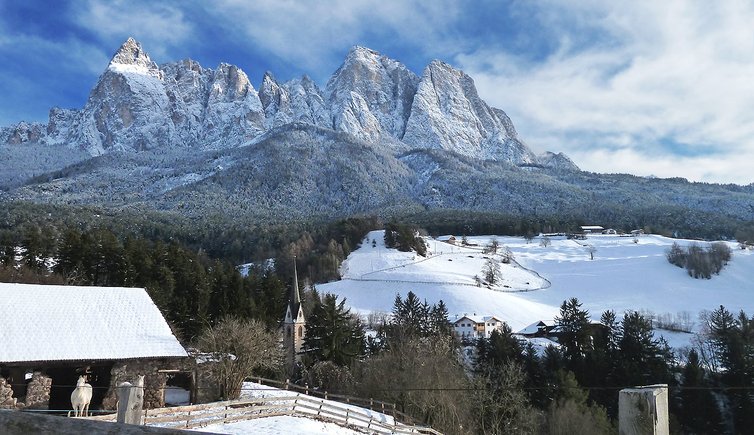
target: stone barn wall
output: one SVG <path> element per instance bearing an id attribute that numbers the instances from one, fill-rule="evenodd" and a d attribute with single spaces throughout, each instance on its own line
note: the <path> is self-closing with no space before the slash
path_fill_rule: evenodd
<path id="1" fill-rule="evenodd" d="M 0 377 L 0 409 L 15 409 L 17 405 L 17 399 L 13 397 L 13 390 L 11 385 L 7 382 L 5 378 Z"/>
<path id="2" fill-rule="evenodd" d="M 25 401 L 26 408 L 31 409 L 49 409 L 50 396 L 52 384 L 52 379 L 39 372 L 34 372 L 31 380 L 27 386 L 27 391 Z"/>
<path id="3" fill-rule="evenodd" d="M 145 389 L 144 394 L 144 409 L 151 409 L 164 407 L 164 391 L 167 379 L 167 374 L 157 372 L 161 370 L 177 369 L 180 362 L 179 359 L 152 359 L 120 361 L 115 363 L 111 371 L 111 378 L 110 387 L 103 400 L 102 409 L 112 410 L 116 409 L 117 398 L 116 393 L 116 386 L 123 382 L 128 382 L 135 384 L 139 375 L 145 375 L 144 385 Z"/>
<path id="4" fill-rule="evenodd" d="M 52 383 L 52 379 L 38 372 L 34 372 L 33 376 L 26 389 L 26 395 L 22 402 L 19 402 L 17 397 L 13 397 L 14 392 L 11 384 L 9 384 L 5 378 L 0 377 L 0 409 L 49 409 L 50 394 Z"/>

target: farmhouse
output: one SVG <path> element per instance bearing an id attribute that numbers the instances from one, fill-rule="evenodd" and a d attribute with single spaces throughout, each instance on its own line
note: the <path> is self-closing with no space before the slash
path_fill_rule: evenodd
<path id="1" fill-rule="evenodd" d="M 554 320 L 541 320 L 531 324 L 515 334 L 528 339 L 535 338 L 545 338 L 557 342 L 562 332 L 561 326 Z M 598 334 L 603 333 L 606 327 L 598 321 L 591 319 L 586 327 L 588 335 L 593 338 Z"/>
<path id="2" fill-rule="evenodd" d="M 504 322 L 497 317 L 493 316 L 488 316 L 464 315 L 453 322 L 454 332 L 456 336 L 462 339 L 467 338 L 473 339 L 480 338 L 489 338 L 494 330 L 500 330 L 502 327 Z"/>
<path id="3" fill-rule="evenodd" d="M 516 334 L 527 338 L 541 337 L 549 338 L 554 336 L 553 332 L 557 326 L 557 323 L 553 320 L 540 320 L 533 323 L 521 330 Z"/>
<path id="4" fill-rule="evenodd" d="M 602 226 L 592 225 L 582 225 L 584 226 L 580 226 L 582 233 L 587 234 L 602 234 L 605 230 Z"/>
<path id="5" fill-rule="evenodd" d="M 115 385 L 125 381 L 134 381 L 139 374 L 145 375 L 145 407 L 160 407 L 164 405 L 164 390 L 168 377 L 165 371 L 177 371 L 180 364 L 185 364 L 187 353 L 173 334 L 159 310 L 144 289 L 12 284 L 0 283 L 0 372 L 0 408 L 29 408 L 59 410 L 71 409 L 70 396 L 79 375 L 84 375 L 93 387 L 93 395 L 90 409 L 115 409 Z"/>

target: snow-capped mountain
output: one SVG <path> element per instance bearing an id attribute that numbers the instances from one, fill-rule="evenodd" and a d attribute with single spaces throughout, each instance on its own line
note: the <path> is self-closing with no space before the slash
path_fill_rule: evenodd
<path id="1" fill-rule="evenodd" d="M 84 107 L 79 110 L 52 109 L 48 125 L 22 123 L 2 130 L 0 140 L 2 144 L 36 143 L 82 149 L 94 157 L 113 150 L 140 151 L 168 147 L 214 149 L 242 146 L 273 128 L 296 122 L 348 133 L 357 139 L 398 151 L 413 149 L 442 149 L 479 159 L 505 161 L 516 164 L 539 163 L 536 156 L 518 138 L 510 120 L 503 111 L 491 108 L 479 98 L 472 79 L 461 71 L 439 61 L 432 62 L 420 78 L 401 63 L 364 47 L 353 47 L 322 91 L 308 76 L 280 84 L 269 71 L 264 76 L 258 93 L 245 73 L 236 66 L 223 63 L 214 69 L 204 68 L 191 59 L 158 66 L 135 39 L 129 38 L 117 51 L 92 91 Z"/>
<path id="2" fill-rule="evenodd" d="M 471 77 L 443 62 L 433 60 L 419 77 L 399 62 L 364 47 L 353 47 L 323 89 L 307 76 L 281 83 L 270 72 L 264 75 L 258 92 L 242 69 L 224 62 L 212 70 L 190 59 L 157 65 L 134 39 L 129 39 L 118 49 L 81 109 L 51 109 L 48 124 L 23 122 L 0 130 L 0 199 L 69 204 L 95 204 L 114 207 L 138 206 L 193 215 L 221 212 L 227 216 L 252 216 L 256 219 L 302 219 L 368 213 L 392 215 L 440 210 L 472 210 L 517 215 L 573 216 L 592 221 L 639 215 L 651 220 L 667 218 L 669 228 L 681 217 L 685 224 L 740 221 L 754 220 L 754 186 L 693 184 L 682 180 L 653 180 L 627 175 L 604 175 L 581 172 L 567 156 L 550 152 L 537 156 L 522 142 L 506 112 L 489 106 L 479 96 Z"/>

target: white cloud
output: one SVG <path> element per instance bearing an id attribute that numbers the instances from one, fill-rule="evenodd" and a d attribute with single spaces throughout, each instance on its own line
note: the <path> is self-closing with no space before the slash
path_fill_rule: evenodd
<path id="1" fill-rule="evenodd" d="M 446 45 L 453 43 L 443 35 L 447 23 L 459 15 L 459 5 L 448 0 L 425 2 L 418 0 L 405 1 L 393 0 L 360 1 L 346 0 L 337 0 L 326 2 L 314 2 L 295 0 L 273 0 L 248 2 L 244 0 L 221 0 L 207 6 L 207 12 L 218 18 L 218 25 L 250 40 L 252 45 L 265 48 L 271 53 L 308 71 L 332 67 L 333 56 L 343 56 L 349 47 L 371 37 L 378 36 L 388 44 L 396 42 L 400 45 L 425 49 L 430 52 L 438 48 L 432 43 L 443 39 Z"/>
<path id="2" fill-rule="evenodd" d="M 742 2 L 702 3 L 669 1 L 653 2 L 555 3 L 547 4 L 540 17 L 554 35 L 560 35 L 560 49 L 537 64 L 508 53 L 481 48 L 474 52 L 457 56 L 456 62 L 474 78 L 482 96 L 491 104 L 508 111 L 522 137 L 538 150 L 554 149 L 568 153 L 586 170 L 635 173 L 639 163 L 656 175 L 685 177 L 693 180 L 751 182 L 754 178 L 741 162 L 741 156 L 754 156 L 754 28 L 750 24 L 754 19 L 754 5 Z M 592 32 L 596 35 L 593 44 L 571 45 L 572 40 L 584 37 L 573 32 Z M 669 141 L 688 148 L 679 157 L 663 146 Z"/>
<path id="3" fill-rule="evenodd" d="M 106 44 L 116 47 L 128 37 L 132 36 L 142 43 L 152 56 L 159 59 L 166 58 L 171 47 L 177 46 L 191 37 L 193 26 L 186 18 L 180 8 L 156 2 L 147 1 L 119 0 L 108 2 L 89 0 L 88 2 L 75 4 L 75 20 L 82 26 L 96 33 Z"/>

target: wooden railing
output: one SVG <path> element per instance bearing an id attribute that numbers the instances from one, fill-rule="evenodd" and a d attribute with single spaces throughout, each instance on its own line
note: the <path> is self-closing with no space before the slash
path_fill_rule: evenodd
<path id="1" fill-rule="evenodd" d="M 180 429 L 188 429 L 217 424 L 224 424 L 265 417 L 278 416 L 301 416 L 333 422 L 344 426 L 365 429 L 371 433 L 390 434 L 423 434 L 442 435 L 431 428 L 398 423 L 391 417 L 380 413 L 332 403 L 328 400 L 300 393 L 292 393 L 287 395 L 228 401 L 205 404 L 144 410 L 145 424 L 151 426 Z M 93 420 L 115 421 L 115 415 L 90 417 Z"/>

